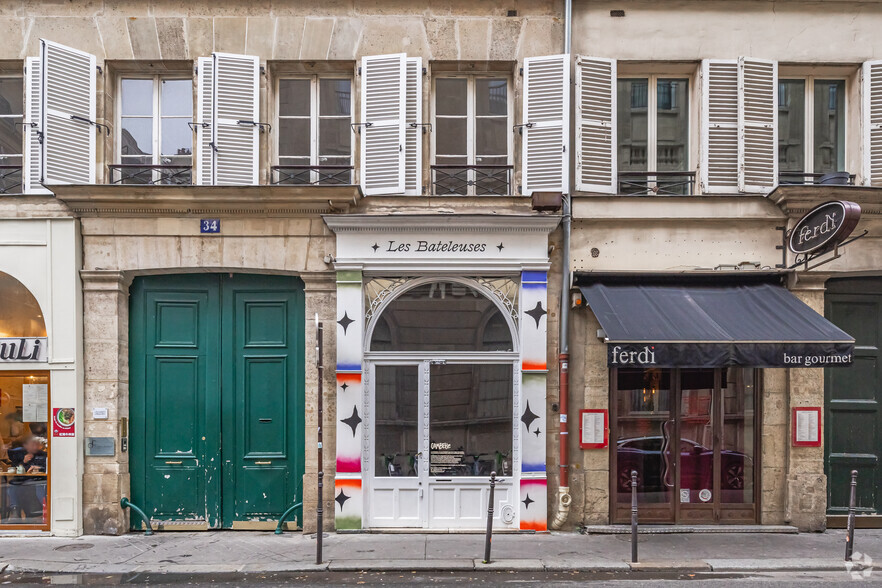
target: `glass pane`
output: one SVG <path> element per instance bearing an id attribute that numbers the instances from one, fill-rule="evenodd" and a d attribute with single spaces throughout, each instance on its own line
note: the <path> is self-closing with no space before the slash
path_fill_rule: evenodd
<path id="1" fill-rule="evenodd" d="M 814 86 L 814 173 L 827 173 L 839 171 L 844 171 L 844 151 L 845 129 L 844 111 L 846 98 L 844 80 L 828 81 L 816 80 Z"/>
<path id="2" fill-rule="evenodd" d="M 193 98 L 192 80 L 182 79 L 180 80 L 161 80 L 161 114 L 164 116 L 192 116 Z"/>
<path id="3" fill-rule="evenodd" d="M 0 499 L 3 507 L 0 511 L 0 524 L 20 524 L 42 525 L 47 523 L 46 517 L 48 464 L 49 455 L 48 438 L 49 405 L 48 390 L 49 379 L 47 375 L 36 373 L 32 375 L 0 376 L 0 469 Z M 67 415 L 64 408 L 60 415 L 73 419 L 73 414 Z"/>
<path id="4" fill-rule="evenodd" d="M 756 420 L 755 368 L 730 368 L 723 371 L 722 389 L 724 418 L 722 432 L 721 459 L 721 503 L 754 503 L 755 424 Z"/>
<path id="5" fill-rule="evenodd" d="M 657 135 L 656 143 L 657 163 L 656 171 L 685 171 L 688 167 L 688 139 L 689 135 L 688 120 L 689 115 L 688 100 L 688 80 L 659 79 L 657 83 L 657 119 L 656 123 Z"/>
<path id="6" fill-rule="evenodd" d="M 511 365 L 492 365 L 432 365 L 430 375 L 430 455 L 429 470 L 431 476 L 489 476 L 494 470 L 499 475 L 511 475 L 513 370 Z"/>
<path id="7" fill-rule="evenodd" d="M 336 79 L 320 79 L 319 84 L 320 116 L 350 116 L 351 112 L 351 84 L 350 80 Z"/>
<path id="8" fill-rule="evenodd" d="M 3 302 L 0 306 L 0 338 L 29 337 L 46 337 L 47 333 L 41 309 L 35 297 L 23 284 L 13 277 L 5 273 L 0 272 L 0 298 Z M 0 404 L 5 402 L 2 398 L 3 389 L 0 387 Z"/>
<path id="9" fill-rule="evenodd" d="M 306 167 L 282 167 L 281 169 L 275 170 L 274 183 L 281 184 L 309 184 L 313 182 L 313 174 L 310 167 L 310 157 L 279 157 L 279 166 L 308 166 Z"/>
<path id="10" fill-rule="evenodd" d="M 279 116 L 310 116 L 310 80 L 304 79 L 283 79 L 279 81 Z"/>
<path id="11" fill-rule="evenodd" d="M 153 119 L 149 118 L 122 118 L 122 123 L 120 153 L 124 156 L 127 155 L 148 155 L 152 154 L 152 143 Z"/>
<path id="12" fill-rule="evenodd" d="M 346 118 L 336 118 L 330 119 L 324 118 L 319 120 L 319 155 L 330 156 L 349 156 L 351 152 L 351 134 L 350 119 Z"/>
<path id="13" fill-rule="evenodd" d="M 638 499 L 639 503 L 671 503 L 674 486 L 674 457 L 671 446 L 674 433 L 670 402 L 671 394 L 671 370 L 654 369 L 638 370 L 619 369 L 618 374 L 616 398 L 618 437 L 616 441 L 617 467 L 615 474 L 618 503 L 629 503 L 631 499 L 631 471 L 637 471 Z"/>
<path id="14" fill-rule="evenodd" d="M 503 155 L 507 154 L 507 147 L 508 131 L 506 118 L 479 118 L 475 120 L 476 146 L 476 156 L 489 155 Z"/>
<path id="15" fill-rule="evenodd" d="M 310 157 L 310 144 L 311 140 L 310 131 L 310 119 L 279 119 L 279 156 L 297 156 Z"/>
<path id="16" fill-rule="evenodd" d="M 192 156 L 188 155 L 183 155 L 179 156 L 163 156 L 161 162 L 163 165 L 178 166 L 173 168 L 158 170 L 157 173 L 161 178 L 158 183 L 166 185 L 187 185 L 191 184 L 192 170 Z"/>
<path id="17" fill-rule="evenodd" d="M 779 173 L 783 175 L 782 181 L 787 182 L 803 183 L 802 175 L 787 176 L 787 172 L 805 173 L 805 80 L 781 80 L 779 84 L 778 105 L 778 143 Z"/>
<path id="18" fill-rule="evenodd" d="M 463 156 L 467 155 L 467 122 L 465 118 L 446 118 L 438 117 L 436 121 L 436 127 L 435 131 L 436 139 L 436 153 L 439 155 L 459 155 Z"/>
<path id="19" fill-rule="evenodd" d="M 14 194 L 21 193 L 22 189 L 22 156 L 7 155 L 5 156 L 0 156 L 0 183 L 0 194 Z"/>
<path id="20" fill-rule="evenodd" d="M 476 91 L 476 113 L 478 116 L 489 115 L 501 115 L 506 116 L 508 112 L 507 93 L 507 80 L 503 79 L 478 79 L 475 81 Z"/>
<path id="21" fill-rule="evenodd" d="M 481 293 L 469 286 L 450 282 L 434 282 L 408 290 L 391 302 L 380 318 L 380 323 L 387 322 L 386 326 L 375 329 L 370 350 L 425 351 L 508 351 L 513 349 L 511 331 L 501 332 L 494 320 L 508 324 L 498 307 Z M 411 243 L 410 253 L 437 253 L 469 251 L 483 252 L 478 244 L 468 242 L 416 240 Z M 396 241 L 384 241 L 383 248 L 395 248 L 402 245 Z M 388 339 L 380 337 L 383 328 L 389 331 Z M 489 329 L 493 330 L 491 334 L 484 334 Z"/>
<path id="22" fill-rule="evenodd" d="M 388 476 L 418 476 L 419 447 L 418 426 L 418 409 L 420 396 L 418 366 L 390 366 L 378 365 L 376 369 L 375 397 L 376 403 L 375 447 L 375 475 L 379 477 Z"/>
<path id="23" fill-rule="evenodd" d="M 112 179 L 113 183 L 134 184 L 148 184 L 153 182 L 155 178 L 153 167 L 122 167 L 113 171 L 113 175 Z M 150 166 L 152 160 L 152 156 L 123 156 L 120 163 L 125 166 L 143 164 Z"/>
<path id="24" fill-rule="evenodd" d="M 23 145 L 22 126 L 22 116 L 9 116 L 0 118 L 0 154 L 5 155 L 14 155 L 21 156 Z M 0 165 L 6 164 L 5 158 L 0 157 Z"/>
<path id="25" fill-rule="evenodd" d="M 165 118 L 161 120 L 161 155 L 175 156 L 188 155 L 192 155 L 192 133 L 188 124 L 188 120 L 181 118 Z"/>
<path id="26" fill-rule="evenodd" d="M 467 115 L 467 80 L 464 78 L 437 78 L 436 83 L 435 110 L 437 115 L 458 115 L 463 116 Z"/>
<path id="27" fill-rule="evenodd" d="M 648 79 L 619 79 L 617 83 L 617 118 L 618 170 L 623 171 L 647 171 L 647 166 L 648 117 L 647 104 Z"/>
<path id="28" fill-rule="evenodd" d="M 713 500 L 713 464 L 714 456 L 713 425 L 711 419 L 713 412 L 712 400 L 715 385 L 713 369 L 685 369 L 680 371 L 681 383 L 680 429 L 680 490 L 679 503 L 707 503 Z"/>
<path id="29" fill-rule="evenodd" d="M 123 79 L 121 83 L 121 91 L 122 95 L 121 104 L 121 115 L 124 116 L 134 115 L 153 116 L 153 79 Z"/>
<path id="30" fill-rule="evenodd" d="M 19 115 L 23 114 L 23 82 L 22 78 L 0 78 L 0 115 Z"/>

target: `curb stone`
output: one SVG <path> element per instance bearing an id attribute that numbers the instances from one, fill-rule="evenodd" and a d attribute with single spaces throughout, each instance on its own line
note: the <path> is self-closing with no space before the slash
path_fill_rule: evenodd
<path id="1" fill-rule="evenodd" d="M 491 562 L 485 564 L 482 559 L 474 559 L 474 566 L 475 571 L 535 571 L 545 571 L 545 566 L 541 560 L 537 559 L 507 559 L 497 560 L 491 559 Z"/>
<path id="2" fill-rule="evenodd" d="M 331 560 L 327 568 L 332 572 L 339 571 L 351 572 L 366 571 L 473 571 L 476 567 L 473 559 L 446 559 L 393 560 L 372 559 L 368 560 Z"/>

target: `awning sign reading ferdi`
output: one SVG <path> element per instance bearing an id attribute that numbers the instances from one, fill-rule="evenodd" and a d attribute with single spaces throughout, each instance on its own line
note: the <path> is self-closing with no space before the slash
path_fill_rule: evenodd
<path id="1" fill-rule="evenodd" d="M 603 330 L 609 367 L 718 367 L 733 366 L 756 367 L 831 367 L 852 365 L 854 339 L 808 306 L 783 287 L 773 283 L 752 281 L 690 280 L 678 282 L 643 277 L 639 280 L 581 281 L 580 290 Z"/>

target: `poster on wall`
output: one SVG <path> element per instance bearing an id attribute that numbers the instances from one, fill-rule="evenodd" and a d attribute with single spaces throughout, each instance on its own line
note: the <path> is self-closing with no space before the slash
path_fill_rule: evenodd
<path id="1" fill-rule="evenodd" d="M 22 387 L 22 418 L 23 422 L 32 423 L 44 423 L 48 418 L 48 384 L 24 384 Z"/>
<path id="2" fill-rule="evenodd" d="M 584 409 L 580 411 L 581 420 L 580 425 L 580 448 L 585 449 L 596 449 L 608 447 L 608 411 L 605 409 Z"/>
<path id="3" fill-rule="evenodd" d="M 53 437 L 75 437 L 75 408 L 55 408 L 53 411 L 53 417 L 52 421 L 53 427 Z"/>

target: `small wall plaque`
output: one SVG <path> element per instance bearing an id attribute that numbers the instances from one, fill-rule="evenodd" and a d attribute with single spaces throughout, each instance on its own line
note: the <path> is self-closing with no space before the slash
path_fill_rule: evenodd
<path id="1" fill-rule="evenodd" d="M 86 456 L 115 456 L 115 439 L 112 437 L 86 437 Z"/>
<path id="2" fill-rule="evenodd" d="M 605 409 L 585 409 L 580 411 L 580 448 L 585 449 L 596 449 L 608 447 L 608 435 L 609 431 L 608 416 L 608 411 Z"/>
<path id="3" fill-rule="evenodd" d="M 201 219 L 200 224 L 200 233 L 220 233 L 220 219 Z"/>
<path id="4" fill-rule="evenodd" d="M 822 409 L 819 407 L 794 407 L 792 410 L 792 446 L 797 447 L 801 446 L 808 447 L 820 447 L 822 444 Z"/>

